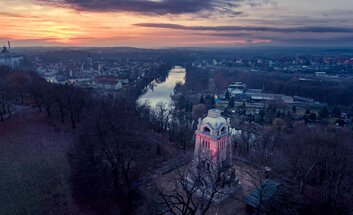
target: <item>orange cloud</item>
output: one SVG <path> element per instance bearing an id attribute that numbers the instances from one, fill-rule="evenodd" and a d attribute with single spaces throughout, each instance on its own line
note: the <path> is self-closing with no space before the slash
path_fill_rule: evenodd
<path id="1" fill-rule="evenodd" d="M 0 25 L 2 29 L 0 32 L 0 38 L 13 40 L 20 45 L 26 46 L 34 44 L 51 45 L 60 45 L 65 46 L 69 45 L 82 46 L 128 46 L 151 47 L 190 46 L 211 45 L 242 44 L 246 43 L 246 39 L 240 38 L 232 39 L 203 35 L 191 34 L 188 30 L 180 31 L 173 29 L 161 29 L 147 28 L 135 25 L 135 23 L 150 23 L 169 22 L 173 19 L 178 19 L 179 24 L 184 25 L 208 25 L 210 21 L 206 18 L 191 18 L 185 15 L 175 16 L 154 16 L 138 15 L 130 13 L 98 12 L 82 12 L 67 8 L 57 7 L 53 5 L 41 4 L 36 4 L 36 1 L 12 0 L 7 2 L 7 7 L 0 9 Z"/>

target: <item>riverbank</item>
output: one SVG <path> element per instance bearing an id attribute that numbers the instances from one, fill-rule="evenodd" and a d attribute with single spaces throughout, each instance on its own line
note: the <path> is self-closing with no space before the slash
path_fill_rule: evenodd
<path id="1" fill-rule="evenodd" d="M 171 69 L 168 73 L 167 78 L 163 81 L 161 82 L 156 79 L 154 80 L 145 88 L 146 92 L 138 98 L 137 103 L 141 104 L 146 103 L 147 103 L 152 107 L 154 108 L 159 104 L 163 103 L 166 107 L 170 108 L 172 107 L 169 107 L 173 105 L 173 101 L 171 97 L 174 93 L 174 91 L 175 87 L 179 84 L 183 84 L 185 80 L 185 78 L 186 72 L 178 67 L 176 70 Z"/>

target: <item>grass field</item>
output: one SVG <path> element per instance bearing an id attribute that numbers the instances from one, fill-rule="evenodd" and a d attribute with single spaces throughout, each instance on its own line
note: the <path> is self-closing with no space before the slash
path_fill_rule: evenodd
<path id="1" fill-rule="evenodd" d="M 71 195 L 68 182 L 69 170 L 69 166 L 67 160 L 67 151 L 74 139 L 74 134 L 70 129 L 59 123 L 55 124 L 49 122 L 44 113 L 38 113 L 37 109 L 33 109 L 28 107 L 20 111 L 0 125 L 0 214 L 4 215 L 31 214 L 76 214 L 75 207 L 71 199 Z"/>

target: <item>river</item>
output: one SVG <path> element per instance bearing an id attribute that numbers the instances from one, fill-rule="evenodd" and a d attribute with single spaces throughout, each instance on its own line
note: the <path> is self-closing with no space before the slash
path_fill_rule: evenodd
<path id="1" fill-rule="evenodd" d="M 171 107 L 172 101 L 171 95 L 173 95 L 174 91 L 174 89 L 177 83 L 181 83 L 183 84 L 185 80 L 185 76 L 186 72 L 184 68 L 178 66 L 174 66 L 169 72 L 168 76 L 164 82 L 160 83 L 156 80 L 152 81 L 146 88 L 146 93 L 139 97 L 137 101 L 137 103 L 141 104 L 146 102 L 152 107 L 156 107 L 157 104 L 162 102 L 170 107 Z"/>

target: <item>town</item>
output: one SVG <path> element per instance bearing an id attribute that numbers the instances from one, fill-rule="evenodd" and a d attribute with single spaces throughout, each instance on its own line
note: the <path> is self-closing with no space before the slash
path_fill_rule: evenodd
<path id="1" fill-rule="evenodd" d="M 0 0 L 0 215 L 353 215 L 353 0 L 84 0 Z"/>
<path id="2" fill-rule="evenodd" d="M 351 86 L 353 70 L 350 66 L 351 56 L 345 53 L 336 56 L 334 60 L 317 60 L 329 58 L 326 51 L 318 51 L 314 58 L 296 57 L 291 63 L 314 62 L 305 70 L 287 70 L 290 56 L 284 54 L 276 59 L 272 58 L 273 66 L 260 65 L 266 58 L 254 52 L 252 58 L 249 52 L 247 59 L 256 59 L 257 64 L 246 63 L 238 58 L 238 51 L 228 52 L 226 56 L 217 50 L 158 50 L 119 48 L 95 48 L 83 49 L 41 48 L 36 49 L 14 48 L 4 46 L 0 56 L 2 82 L 1 87 L 1 128 L 6 152 L 6 141 L 20 146 L 22 137 L 41 142 L 39 146 L 31 146 L 25 158 L 31 162 L 45 161 L 35 169 L 34 174 L 66 174 L 54 188 L 43 187 L 43 192 L 50 188 L 49 200 L 66 205 L 58 210 L 62 213 L 81 213 L 86 211 L 109 214 L 119 211 L 124 214 L 295 214 L 302 210 L 304 215 L 313 211 L 342 214 L 350 208 L 352 157 L 351 139 L 353 107 Z M 57 158 L 50 166 L 60 172 L 48 173 L 43 171 L 52 156 Z M 22 120 L 30 125 L 10 132 L 5 127 L 18 125 Z M 6 207 L 9 212 L 28 205 L 14 202 Z M 40 212 L 49 205 L 59 207 L 45 202 L 33 211 Z M 41 195 L 32 194 L 32 201 L 41 201 Z M 333 204 L 324 209 L 320 205 L 328 201 Z M 14 132 L 21 132 L 21 139 L 13 138 Z M 31 158 L 39 149 L 44 151 L 36 155 L 37 159 Z M 35 179 L 29 176 L 28 183 L 33 183 Z M 332 91 L 332 87 L 339 87 L 340 91 Z M 315 90 L 329 93 L 319 95 Z M 16 176 L 7 172 L 9 179 Z M 20 184 L 19 193 L 25 192 Z M 19 160 L 16 165 L 25 165 Z M 59 192 L 64 197 L 56 198 Z M 285 82 L 286 88 L 280 87 Z M 333 188 L 337 193 L 331 194 Z M 60 187 L 61 182 L 66 190 Z"/>

